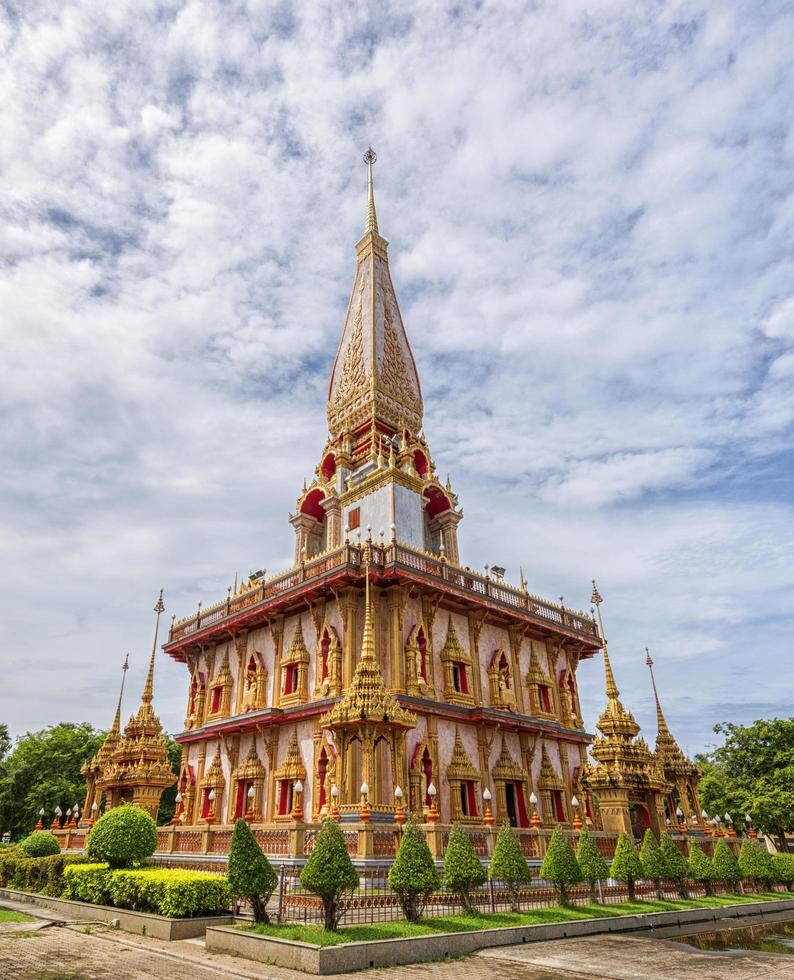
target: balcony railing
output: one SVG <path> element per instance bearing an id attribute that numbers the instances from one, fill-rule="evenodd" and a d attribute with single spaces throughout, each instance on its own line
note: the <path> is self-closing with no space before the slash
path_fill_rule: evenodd
<path id="1" fill-rule="evenodd" d="M 402 567 L 468 595 L 473 594 L 523 612 L 544 623 L 576 632 L 600 643 L 594 620 L 581 611 L 573 611 L 503 582 L 450 563 L 444 558 L 393 541 L 386 544 L 367 543 L 362 545 L 346 544 L 313 557 L 298 565 L 269 579 L 263 579 L 248 589 L 213 605 L 175 623 L 169 632 L 169 644 L 236 615 L 247 607 L 265 603 L 304 585 L 345 568 L 355 572 L 360 571 L 368 553 L 372 567 L 383 572 Z"/>

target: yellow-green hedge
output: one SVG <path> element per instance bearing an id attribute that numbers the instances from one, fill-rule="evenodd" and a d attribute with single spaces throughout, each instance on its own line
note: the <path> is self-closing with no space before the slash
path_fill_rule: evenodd
<path id="1" fill-rule="evenodd" d="M 230 905 L 229 889 L 225 876 L 209 873 L 184 870 L 151 868 L 112 870 L 103 864 L 87 864 L 64 869 L 65 889 L 62 897 L 99 904 L 181 918 L 185 918 L 222 913 L 228 910 Z"/>

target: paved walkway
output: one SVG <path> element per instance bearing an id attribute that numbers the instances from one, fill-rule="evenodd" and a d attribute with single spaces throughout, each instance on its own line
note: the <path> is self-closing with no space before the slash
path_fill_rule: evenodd
<path id="1" fill-rule="evenodd" d="M 653 980 L 663 977 L 667 980 L 790 980 L 794 975 L 794 956 L 749 953 L 721 954 L 700 952 L 669 941 L 642 938 L 602 936 L 523 945 L 483 951 L 467 959 L 339 975 L 339 980 L 488 980 Z M 26 906 L 15 906 L 37 917 L 39 929 L 32 923 L 16 932 L 0 934 L 0 976 L 5 980 L 150 980 L 167 976 L 170 980 L 232 980 L 306 980 L 306 974 L 207 952 L 201 940 L 166 943 L 113 930 L 105 926 L 65 921 L 60 929 L 44 917 L 56 918 L 53 914 Z"/>

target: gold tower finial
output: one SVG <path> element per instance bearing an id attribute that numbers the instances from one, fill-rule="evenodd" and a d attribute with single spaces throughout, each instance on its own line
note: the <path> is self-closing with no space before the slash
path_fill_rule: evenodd
<path id="1" fill-rule="evenodd" d="M 599 630 L 603 645 L 603 654 L 606 683 L 606 692 L 609 699 L 618 699 L 619 693 L 612 671 L 608 653 L 608 646 L 603 625 L 601 610 L 601 604 L 603 600 L 596 586 L 595 580 L 592 580 L 592 591 L 591 600 L 597 611 Z"/>
<path id="2" fill-rule="evenodd" d="M 152 649 L 147 677 L 142 697 L 142 702 L 146 704 L 151 704 L 153 697 L 153 683 L 155 660 L 159 627 L 160 615 L 165 609 L 163 601 L 163 589 L 161 589 L 154 610 L 156 614 L 156 619 Z"/>
<path id="3" fill-rule="evenodd" d="M 667 724 L 663 714 L 653 672 L 653 662 L 649 650 L 646 646 L 646 664 L 650 671 L 656 707 L 657 717 L 657 724 L 659 733 L 664 734 L 668 734 L 669 732 Z"/>
<path id="4" fill-rule="evenodd" d="M 367 165 L 368 169 L 368 203 L 365 224 L 365 234 L 370 233 L 379 234 L 377 218 L 374 199 L 374 194 L 373 173 L 372 168 L 377 159 L 377 156 L 371 145 L 363 156 L 364 161 Z"/>

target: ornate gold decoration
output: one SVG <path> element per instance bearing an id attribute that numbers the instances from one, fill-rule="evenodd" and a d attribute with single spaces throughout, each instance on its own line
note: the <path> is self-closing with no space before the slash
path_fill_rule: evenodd
<path id="1" fill-rule="evenodd" d="M 474 682 L 471 655 L 462 646 L 458 638 L 451 613 L 448 618 L 447 635 L 440 656 L 444 671 L 444 696 L 447 701 L 458 704 L 467 705 L 474 705 L 474 695 L 473 686 Z"/>
<path id="2" fill-rule="evenodd" d="M 479 792 L 480 778 L 480 771 L 473 764 L 463 745 L 457 725 L 455 731 L 455 739 L 451 759 L 446 771 L 447 780 L 450 787 L 450 796 L 452 804 L 453 822 L 479 822 L 480 818 L 478 813 L 479 805 L 477 797 Z M 475 803 L 475 812 L 467 815 L 463 811 L 461 803 L 461 783 L 473 782 L 476 788 Z"/>
<path id="3" fill-rule="evenodd" d="M 282 656 L 281 665 L 281 693 L 280 700 L 281 706 L 303 703 L 308 699 L 308 668 L 310 656 L 303 637 L 301 618 L 299 617 L 290 645 L 286 653 Z M 286 693 L 286 682 L 290 669 L 294 680 L 294 689 Z"/>
<path id="4" fill-rule="evenodd" d="M 296 727 L 291 734 L 286 756 L 284 760 L 273 773 L 274 780 L 298 780 L 305 781 L 306 777 L 306 770 L 300 751 Z"/>
<path id="5" fill-rule="evenodd" d="M 516 698 L 512 683 L 511 657 L 502 646 L 494 652 L 488 671 L 491 704 L 496 707 L 512 710 L 516 710 Z"/>

